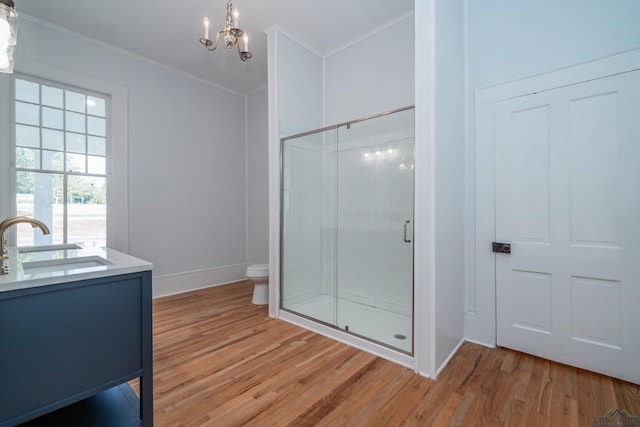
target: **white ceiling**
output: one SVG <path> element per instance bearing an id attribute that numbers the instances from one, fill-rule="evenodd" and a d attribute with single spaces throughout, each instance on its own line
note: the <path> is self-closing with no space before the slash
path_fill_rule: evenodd
<path id="1" fill-rule="evenodd" d="M 337 49 L 357 38 L 413 11 L 415 0 L 236 0 L 232 4 L 240 10 L 239 27 L 248 33 L 252 59 L 246 62 L 240 60 L 236 51 L 227 52 L 223 45 L 214 52 L 207 52 L 198 40 L 204 33 L 202 21 L 206 12 L 210 20 L 212 35 L 224 26 L 226 11 L 226 0 L 187 0 L 179 1 L 157 0 L 54 0 L 15 0 L 17 11 L 138 55 L 161 63 L 244 95 L 267 84 L 267 44 L 265 30 L 276 25 L 319 54 L 324 55 Z"/>

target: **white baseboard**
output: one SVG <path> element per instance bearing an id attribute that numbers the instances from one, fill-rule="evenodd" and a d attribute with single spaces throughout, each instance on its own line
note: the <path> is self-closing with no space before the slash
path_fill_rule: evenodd
<path id="1" fill-rule="evenodd" d="M 235 265 L 225 266 L 202 270 L 153 277 L 152 293 L 152 297 L 155 298 L 177 294 L 186 292 L 245 280 L 246 269 L 248 264 L 237 264 Z"/>
<path id="2" fill-rule="evenodd" d="M 436 374 L 434 379 L 437 379 L 437 377 L 441 372 L 447 365 L 465 341 L 463 337 L 458 343 L 455 348 L 454 348 L 443 362 L 436 370 Z"/>
<path id="3" fill-rule="evenodd" d="M 495 306 L 493 306 L 481 313 L 476 313 L 466 312 L 464 315 L 464 336 L 465 340 L 485 346 L 490 347 L 495 347 L 496 337 L 495 310 Z"/>
<path id="4" fill-rule="evenodd" d="M 495 349 L 496 347 L 496 345 L 495 344 L 491 344 L 484 342 L 480 341 L 465 337 L 464 341 L 468 342 L 482 346 L 489 348 Z"/>

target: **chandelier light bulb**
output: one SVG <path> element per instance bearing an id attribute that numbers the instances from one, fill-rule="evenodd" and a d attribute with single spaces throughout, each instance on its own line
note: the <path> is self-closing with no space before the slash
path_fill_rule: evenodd
<path id="1" fill-rule="evenodd" d="M 204 38 L 208 40 L 209 38 L 209 32 L 210 22 L 207 16 L 205 15 L 203 22 L 204 23 L 205 33 Z"/>
<path id="2" fill-rule="evenodd" d="M 233 11 L 233 28 L 239 28 L 238 24 L 239 12 L 237 8 L 236 7 Z"/>
<path id="3" fill-rule="evenodd" d="M 244 45 L 244 51 L 247 52 L 249 51 L 249 40 L 248 35 L 245 34 L 243 37 Z"/>

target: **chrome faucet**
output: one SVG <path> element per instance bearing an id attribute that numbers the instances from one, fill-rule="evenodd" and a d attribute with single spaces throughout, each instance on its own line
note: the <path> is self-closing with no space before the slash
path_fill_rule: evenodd
<path id="1" fill-rule="evenodd" d="M 39 227 L 45 235 L 50 234 L 50 230 L 45 224 L 38 220 L 23 216 L 13 216 L 7 218 L 0 223 L 0 259 L 1 263 L 0 268 L 0 274 L 7 274 L 9 271 L 8 266 L 3 262 L 9 257 L 7 256 L 6 241 L 4 235 L 5 231 L 11 226 L 20 223 L 27 223 L 31 224 L 33 228 Z"/>

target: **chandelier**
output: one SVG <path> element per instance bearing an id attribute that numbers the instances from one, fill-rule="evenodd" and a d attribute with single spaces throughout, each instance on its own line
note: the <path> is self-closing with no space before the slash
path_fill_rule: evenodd
<path id="1" fill-rule="evenodd" d="M 238 27 L 238 18 L 239 14 L 237 8 L 233 9 L 231 1 L 227 0 L 227 6 L 226 25 L 216 35 L 215 42 L 209 39 L 209 28 L 210 22 L 206 15 L 204 19 L 204 24 L 205 32 L 204 37 L 199 39 L 200 43 L 202 44 L 210 51 L 216 50 L 221 34 L 223 37 L 223 41 L 229 52 L 236 45 L 241 60 L 245 61 L 251 58 L 252 54 L 248 50 L 248 37 L 245 32 Z M 239 39 L 242 38 L 243 46 L 241 50 Z"/>
<path id="2" fill-rule="evenodd" d="M 16 43 L 16 21 L 17 15 L 13 0 L 0 0 L 0 72 L 5 73 L 13 73 L 14 63 L 14 51 Z"/>

